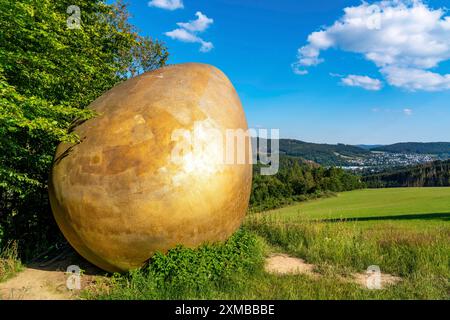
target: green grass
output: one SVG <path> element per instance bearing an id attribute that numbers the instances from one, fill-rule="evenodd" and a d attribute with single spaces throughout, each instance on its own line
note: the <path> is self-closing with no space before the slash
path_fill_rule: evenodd
<path id="1" fill-rule="evenodd" d="M 264 213 L 250 214 L 241 229 L 227 243 L 204 246 L 195 250 L 182 248 L 173 249 L 167 256 L 157 255 L 148 267 L 122 275 L 116 275 L 95 289 L 86 292 L 85 297 L 99 299 L 331 299 L 450 299 L 450 257 L 450 188 L 408 188 L 363 190 L 341 193 L 337 197 L 311 201 Z M 263 257 L 273 252 L 286 252 L 316 265 L 316 270 L 321 276 L 317 278 L 301 275 L 280 276 L 268 274 L 263 269 Z M 341 281 L 340 277 L 356 272 L 364 272 L 369 265 L 379 265 L 382 272 L 402 277 L 401 283 L 380 290 L 368 290 L 355 284 Z"/>
<path id="2" fill-rule="evenodd" d="M 204 245 L 196 249 L 178 247 L 169 251 L 166 255 L 159 253 L 153 256 L 148 266 L 139 270 L 135 270 L 125 275 L 116 274 L 105 283 L 101 284 L 92 290 L 85 292 L 84 298 L 111 299 L 190 299 L 194 298 L 209 299 L 220 297 L 236 291 L 242 282 L 240 278 L 248 276 L 260 269 L 263 261 L 262 245 L 254 234 L 240 229 L 225 244 L 214 244 Z"/>
<path id="3" fill-rule="evenodd" d="M 314 200 L 272 211 L 272 213 L 283 217 L 305 217 L 317 219 L 344 218 L 377 218 L 389 220 L 415 219 L 434 219 L 450 221 L 450 188 L 401 188 L 379 189 L 366 189 L 340 193 L 336 197 Z"/>
<path id="4" fill-rule="evenodd" d="M 18 272 L 21 271 L 22 267 L 21 263 L 18 257 L 18 248 L 16 242 L 9 242 L 0 252 L 0 282 L 4 281 L 8 279 Z"/>

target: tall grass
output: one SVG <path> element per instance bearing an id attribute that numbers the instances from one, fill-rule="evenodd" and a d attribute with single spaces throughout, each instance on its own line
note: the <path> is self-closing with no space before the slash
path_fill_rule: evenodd
<path id="1" fill-rule="evenodd" d="M 252 215 L 247 221 L 246 227 L 265 239 L 269 244 L 293 255 L 304 258 L 309 262 L 316 264 L 320 272 L 332 274 L 344 274 L 365 271 L 368 266 L 378 265 L 382 272 L 394 274 L 403 277 L 402 285 L 396 287 L 402 288 L 402 292 L 396 292 L 397 297 L 417 298 L 421 297 L 436 298 L 449 298 L 450 287 L 449 283 L 450 275 L 450 229 L 446 228 L 427 229 L 420 231 L 413 229 L 398 228 L 395 224 L 375 224 L 370 228 L 360 228 L 357 222 L 321 222 L 306 220 L 279 218 L 275 216 Z M 395 288 L 390 291 L 395 293 Z"/>
<path id="2" fill-rule="evenodd" d="M 362 229 L 353 223 L 340 222 L 332 223 L 305 221 L 286 221 L 259 215 L 250 215 L 242 229 L 224 244 L 208 245 L 195 249 L 178 247 L 164 255 L 156 254 L 148 266 L 124 275 L 117 274 L 84 293 L 84 298 L 95 299 L 449 299 L 449 258 L 450 253 L 448 228 L 432 233 L 419 233 L 391 228 L 382 228 Z M 276 275 L 265 273 L 263 266 L 263 257 L 278 250 L 301 257 L 316 265 L 321 277 L 310 277 L 306 275 Z M 381 290 L 368 290 L 355 283 L 343 281 L 341 275 L 345 276 L 352 272 L 361 272 L 373 264 L 378 264 L 383 272 L 401 276 L 403 280 L 399 283 Z"/>
<path id="3" fill-rule="evenodd" d="M 0 250 L 0 282 L 4 281 L 12 276 L 17 272 L 21 270 L 22 266 L 18 257 L 18 247 L 17 242 L 8 242 L 4 248 Z"/>
<path id="4" fill-rule="evenodd" d="M 124 275 L 116 274 L 104 283 L 96 286 L 92 289 L 85 292 L 85 298 L 108 299 L 210 299 L 219 297 L 239 291 L 242 284 L 241 278 L 246 277 L 262 267 L 263 255 L 261 245 L 254 234 L 240 229 L 225 244 L 216 244 L 204 245 L 196 249 L 185 248 L 180 246 L 169 251 L 166 255 L 158 253 L 153 256 L 148 266 L 138 270 L 134 270 Z"/>
<path id="5" fill-rule="evenodd" d="M 178 247 L 165 254 L 156 254 L 146 267 L 122 275 L 117 274 L 84 292 L 84 298 L 95 299 L 450 299 L 450 227 L 446 220 L 428 220 L 418 215 L 417 219 L 368 221 L 332 220 L 315 220 L 324 216 L 284 213 L 285 209 L 277 212 L 249 214 L 242 228 L 223 244 L 204 245 L 196 249 Z M 316 278 L 305 275 L 275 275 L 264 272 L 264 257 L 276 251 L 284 252 L 302 258 L 316 266 Z M 356 283 L 349 281 L 351 274 L 365 272 L 370 265 L 378 265 L 382 272 L 401 277 L 400 282 L 380 290 L 369 290 Z M 380 200 L 372 213 L 380 212 Z M 362 200 L 363 207 L 368 205 Z M 296 208 L 286 208 L 291 211 Z"/>

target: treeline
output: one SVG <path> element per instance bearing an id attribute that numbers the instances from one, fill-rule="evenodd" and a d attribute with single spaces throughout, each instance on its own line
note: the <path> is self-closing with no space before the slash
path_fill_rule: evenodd
<path id="1" fill-rule="evenodd" d="M 364 183 L 370 188 L 399 187 L 431 187 L 450 186 L 450 160 L 438 161 L 397 170 L 390 170 L 376 174 L 364 176 L 363 179 Z"/>
<path id="2" fill-rule="evenodd" d="M 335 167 L 326 168 L 297 157 L 280 156 L 280 166 L 277 175 L 266 176 L 260 174 L 261 165 L 255 165 L 252 190 L 250 201 L 250 207 L 252 211 L 261 211 L 275 208 L 298 201 L 330 195 L 336 192 L 347 191 L 361 188 L 365 186 L 361 181 L 360 177 Z"/>
<path id="3" fill-rule="evenodd" d="M 284 154 L 290 156 L 299 157 L 316 162 L 317 163 L 326 166 L 341 166 L 348 165 L 348 157 L 363 157 L 368 155 L 370 151 L 368 151 L 356 146 L 341 144 L 331 145 L 333 144 L 322 144 L 312 143 L 291 139 L 280 139 L 279 144 L 279 150 L 280 154 Z"/>
<path id="4" fill-rule="evenodd" d="M 446 155 L 444 154 L 450 155 L 450 142 L 432 142 L 428 143 L 412 142 L 407 142 L 405 143 L 398 143 L 390 145 L 382 146 L 371 149 L 374 151 L 380 151 L 398 153 L 408 153 L 427 154 Z"/>

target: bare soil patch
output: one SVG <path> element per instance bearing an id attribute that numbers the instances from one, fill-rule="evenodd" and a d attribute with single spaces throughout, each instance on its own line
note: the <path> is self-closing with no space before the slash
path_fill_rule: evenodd
<path id="1" fill-rule="evenodd" d="M 316 278 L 323 276 L 319 273 L 314 271 L 317 267 L 313 264 L 309 264 L 302 259 L 284 254 L 276 253 L 278 254 L 273 254 L 266 258 L 265 265 L 265 271 L 272 274 L 283 275 L 304 274 Z M 349 277 L 336 276 L 344 282 L 350 282 L 355 283 L 364 288 L 368 288 L 369 277 L 373 276 L 373 274 L 364 272 L 365 273 L 352 273 Z M 387 286 L 394 285 L 401 281 L 401 278 L 390 274 L 381 273 L 380 289 L 386 288 Z"/>
<path id="2" fill-rule="evenodd" d="M 78 299 L 80 290 L 69 290 L 67 287 L 67 280 L 70 274 L 66 273 L 67 267 L 71 265 L 78 265 L 83 271 L 81 277 L 81 290 L 94 284 L 95 278 L 106 274 L 82 258 L 72 248 L 66 247 L 50 257 L 30 264 L 12 278 L 0 284 L 0 300 L 61 300 Z"/>

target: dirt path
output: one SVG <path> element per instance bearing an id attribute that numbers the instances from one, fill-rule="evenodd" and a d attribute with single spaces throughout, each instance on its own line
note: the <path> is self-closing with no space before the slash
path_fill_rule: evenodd
<path id="1" fill-rule="evenodd" d="M 25 270 L 19 273 L 14 277 L 1 284 L 0 282 L 0 299 L 27 300 L 67 300 L 73 298 L 72 294 L 66 287 L 66 280 L 67 278 L 64 272 L 60 271 L 53 271 L 41 270 L 29 268 L 25 268 Z"/>
<path id="2" fill-rule="evenodd" d="M 80 290 L 69 290 L 67 287 L 67 280 L 70 275 L 66 273 L 67 267 L 73 265 L 79 266 L 85 272 L 80 278 L 80 284 L 82 289 L 93 284 L 96 277 L 100 277 L 104 272 L 91 265 L 79 256 L 70 248 L 65 248 L 49 259 L 33 263 L 26 267 L 12 278 L 0 283 L 0 300 L 61 300 L 78 299 Z"/>
<path id="3" fill-rule="evenodd" d="M 266 259 L 265 266 L 265 271 L 269 273 L 281 275 L 296 274 L 305 274 L 316 279 L 321 277 L 322 275 L 315 271 L 316 266 L 312 264 L 307 263 L 302 259 L 290 256 L 286 254 L 276 253 L 278 254 L 273 254 Z M 350 282 L 355 283 L 364 288 L 369 288 L 371 277 L 373 277 L 373 272 L 368 272 L 364 273 L 354 273 L 347 277 L 337 276 L 342 282 Z M 382 289 L 395 284 L 401 281 L 401 278 L 390 274 L 380 272 L 380 281 L 378 289 Z"/>
<path id="4" fill-rule="evenodd" d="M 51 259 L 46 261 L 36 262 L 28 266 L 14 277 L 0 284 L 0 300 L 4 299 L 23 300 L 61 300 L 78 299 L 80 290 L 69 290 L 67 287 L 67 280 L 70 275 L 66 273 L 67 267 L 71 265 L 78 265 L 84 272 L 81 278 L 81 288 L 83 289 L 89 286 L 93 286 L 96 278 L 104 278 L 104 272 L 93 266 L 79 256 L 72 249 L 66 248 Z M 270 255 L 266 260 L 265 267 L 266 272 L 279 275 L 294 274 L 305 274 L 313 278 L 319 278 L 323 275 L 315 271 L 316 267 L 314 264 L 310 264 L 301 259 L 284 254 L 279 253 Z M 367 279 L 370 275 L 366 273 L 355 273 L 347 277 L 338 276 L 344 282 L 351 282 L 356 283 L 363 287 L 367 288 Z M 381 273 L 381 288 L 398 283 L 402 279 L 389 274 Z"/>

